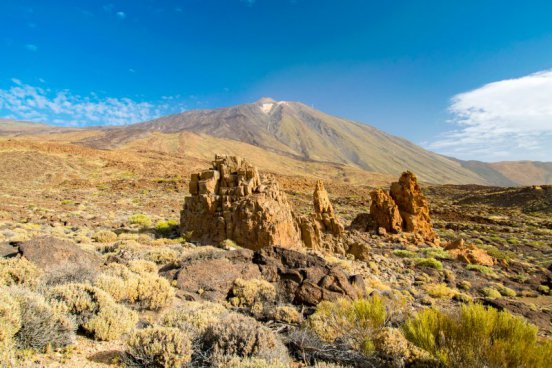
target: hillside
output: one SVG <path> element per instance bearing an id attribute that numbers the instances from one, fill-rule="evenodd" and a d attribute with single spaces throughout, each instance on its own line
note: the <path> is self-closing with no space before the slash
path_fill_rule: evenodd
<path id="1" fill-rule="evenodd" d="M 416 172 L 424 181 L 436 183 L 470 183 L 489 184 L 477 174 L 463 167 L 460 163 L 423 149 L 404 139 L 390 135 L 370 126 L 328 115 L 297 102 L 278 102 L 265 98 L 253 103 L 211 110 L 196 110 L 168 116 L 152 121 L 126 127 L 105 129 L 103 136 L 87 140 L 81 143 L 98 148 L 114 148 L 135 140 L 145 138 L 153 132 L 171 134 L 190 132 L 247 143 L 277 154 L 304 161 L 342 164 L 373 172 L 394 175 L 408 169 Z"/>

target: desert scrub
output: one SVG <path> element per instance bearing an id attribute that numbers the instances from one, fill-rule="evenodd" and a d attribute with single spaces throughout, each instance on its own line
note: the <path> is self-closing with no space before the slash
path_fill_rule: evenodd
<path id="1" fill-rule="evenodd" d="M 40 287 L 48 287 L 70 283 L 84 283 L 88 282 L 93 283 L 97 276 L 97 272 L 95 268 L 75 263 L 70 263 L 51 269 L 49 269 L 47 273 L 42 274 L 39 281 Z"/>
<path id="2" fill-rule="evenodd" d="M 475 264 L 468 264 L 465 269 L 475 271 L 485 275 L 495 277 L 496 275 L 494 271 L 491 267 Z"/>
<path id="3" fill-rule="evenodd" d="M 136 324 L 138 320 L 137 313 L 117 303 L 109 294 L 102 290 L 88 284 L 67 284 L 58 286 L 52 289 L 49 296 L 52 302 L 58 302 L 58 310 L 71 314 L 75 319 L 76 324 L 86 332 L 99 340 L 103 340 L 107 341 L 119 338 L 123 334 L 129 332 Z"/>
<path id="4" fill-rule="evenodd" d="M 130 337 L 127 342 L 126 361 L 128 366 L 145 367 L 179 368 L 191 361 L 192 348 L 189 336 L 184 332 L 176 328 L 162 327 L 150 327 L 145 329 L 135 331 Z"/>
<path id="5" fill-rule="evenodd" d="M 324 301 L 317 306 L 315 313 L 310 316 L 308 320 L 308 326 L 313 331 L 323 340 L 327 342 L 333 342 L 339 339 L 343 341 L 347 341 L 350 345 L 368 355 L 373 352 L 373 344 L 372 339 L 376 333 L 384 327 L 386 321 L 387 315 L 386 307 L 382 298 L 376 295 L 370 298 L 352 300 L 344 299 L 340 299 L 336 302 Z"/>
<path id="6" fill-rule="evenodd" d="M 401 249 L 396 249 L 398 250 L 393 250 L 393 254 L 396 256 L 403 258 L 412 258 L 416 257 L 416 253 L 412 251 Z"/>
<path id="7" fill-rule="evenodd" d="M 450 259 L 454 258 L 449 252 L 442 248 L 426 247 L 428 248 L 424 248 L 420 249 L 420 253 L 422 253 L 425 258 L 444 259 Z"/>
<path id="8" fill-rule="evenodd" d="M 18 349 L 33 349 L 39 351 L 43 351 L 49 348 L 57 349 L 72 344 L 75 338 L 75 333 L 76 327 L 73 321 L 65 314 L 55 309 L 47 302 L 43 296 L 25 289 L 17 287 L 12 287 L 8 291 L 19 304 L 21 327 L 14 336 Z"/>
<path id="9" fill-rule="evenodd" d="M 204 333 L 207 328 L 214 324 L 218 323 L 221 315 L 226 313 L 227 309 L 221 304 L 204 301 L 203 302 L 193 301 L 189 301 L 178 307 L 168 311 L 161 319 L 161 323 L 163 326 L 179 328 L 188 332 L 194 338 Z"/>
<path id="10" fill-rule="evenodd" d="M 134 214 L 129 217 L 129 223 L 133 225 L 136 225 L 142 227 L 150 227 L 152 224 L 152 220 L 147 215 L 143 214 Z"/>
<path id="11" fill-rule="evenodd" d="M 415 257 L 414 262 L 417 267 L 424 267 L 433 268 L 439 270 L 443 268 L 442 264 L 440 261 L 433 258 L 416 258 Z"/>
<path id="12" fill-rule="evenodd" d="M 272 308 L 268 311 L 268 317 L 272 320 L 289 324 L 299 324 L 303 321 L 303 317 L 299 311 L 293 306 L 280 305 Z"/>
<path id="13" fill-rule="evenodd" d="M 25 258 L 12 258 L 8 259 L 0 259 L 0 286 L 22 285 L 31 288 L 33 288 L 37 286 L 41 273 L 36 266 Z"/>
<path id="14" fill-rule="evenodd" d="M 490 287 L 485 287 L 481 289 L 481 294 L 486 297 L 490 299 L 497 299 L 502 297 L 502 295 L 496 288 L 492 287 L 488 286 Z"/>
<path id="15" fill-rule="evenodd" d="M 179 230 L 179 222 L 176 220 L 168 220 L 166 221 L 160 221 L 156 223 L 155 228 L 156 231 L 158 235 L 163 236 L 168 236 L 173 234 L 177 234 Z"/>
<path id="16" fill-rule="evenodd" d="M 425 288 L 426 291 L 431 297 L 445 299 L 451 299 L 456 293 L 457 295 L 457 291 L 449 287 L 444 283 L 438 283 L 440 284 L 435 284 L 427 285 Z"/>
<path id="17" fill-rule="evenodd" d="M 495 246 L 491 245 L 480 245 L 480 248 L 485 250 L 491 256 L 496 259 L 508 261 L 516 257 L 516 253 L 509 251 L 504 251 L 499 249 Z"/>
<path id="18" fill-rule="evenodd" d="M 245 280 L 239 278 L 234 281 L 229 301 L 233 306 L 243 308 L 248 310 L 255 316 L 262 316 L 269 305 L 274 304 L 276 297 L 276 289 L 272 284 L 264 280 L 255 279 Z"/>
<path id="19" fill-rule="evenodd" d="M 277 335 L 269 329 L 258 322 L 254 318 L 231 312 L 222 316 L 219 323 L 209 326 L 206 330 L 201 339 L 202 351 L 208 354 L 207 359 L 209 364 L 216 366 L 223 365 L 227 361 L 229 357 L 239 357 L 246 358 L 251 357 L 263 359 L 271 363 L 275 363 L 279 362 L 284 364 L 289 361 L 288 351 Z"/>
<path id="20" fill-rule="evenodd" d="M 538 368 L 550 367 L 552 363 L 552 345 L 549 341 L 545 343 L 539 343 L 537 337 L 537 327 L 526 322 L 522 317 L 514 316 L 505 311 L 500 312 L 494 309 L 474 304 L 461 306 L 459 313 L 449 314 L 432 309 L 427 309 L 420 312 L 404 324 L 403 330 L 408 340 L 430 353 L 447 367 L 459 368 L 468 367 L 531 367 Z"/>
<path id="21" fill-rule="evenodd" d="M 140 274 L 146 274 L 151 273 L 156 274 L 158 273 L 158 269 L 157 265 L 153 262 L 145 260 L 137 259 L 139 260 L 132 260 L 128 262 L 127 266 L 129 270 L 135 273 Z"/>
<path id="22" fill-rule="evenodd" d="M 144 258 L 155 263 L 160 265 L 164 265 L 172 263 L 176 263 L 180 260 L 181 256 L 181 252 L 177 251 L 177 250 L 166 247 L 155 248 L 151 249 L 145 254 Z"/>
<path id="23" fill-rule="evenodd" d="M 141 273 L 134 272 L 122 264 L 114 263 L 109 264 L 106 270 L 97 277 L 95 285 L 109 294 L 118 302 L 122 302 L 132 304 L 142 309 L 157 310 L 168 305 L 172 302 L 175 293 L 168 280 L 164 279 L 155 273 L 145 272 L 143 262 L 135 262 L 129 266 L 136 268 L 139 264 Z"/>
<path id="24" fill-rule="evenodd" d="M 93 238 L 96 242 L 101 243 L 111 243 L 116 241 L 117 239 L 117 234 L 109 230 L 101 230 L 96 232 L 93 236 Z"/>
<path id="25" fill-rule="evenodd" d="M 516 297 L 517 294 L 516 291 L 501 284 L 495 284 L 494 287 L 502 296 L 507 297 Z"/>
<path id="26" fill-rule="evenodd" d="M 14 337 L 21 327 L 21 315 L 20 306 L 16 299 L 9 293 L 8 288 L 0 287 L 0 352 L 11 350 L 14 344 Z"/>
<path id="27" fill-rule="evenodd" d="M 285 368 L 289 367 L 279 362 L 270 363 L 263 359 L 253 358 L 247 358 L 233 357 L 223 363 L 224 368 Z"/>

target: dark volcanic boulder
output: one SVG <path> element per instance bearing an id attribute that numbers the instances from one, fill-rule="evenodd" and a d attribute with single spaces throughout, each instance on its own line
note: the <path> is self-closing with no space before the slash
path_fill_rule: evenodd
<path id="1" fill-rule="evenodd" d="M 277 285 L 278 293 L 283 300 L 296 304 L 313 306 L 324 300 L 334 300 L 342 297 L 355 298 L 363 296 L 365 292 L 364 282 L 361 276 L 349 276 L 338 266 L 329 265 L 323 258 L 317 256 L 277 247 L 269 247 L 256 252 L 252 261 L 258 265 L 264 279 Z"/>
<path id="2" fill-rule="evenodd" d="M 207 257 L 201 257 L 189 259 L 184 261 L 176 272 L 172 271 L 163 274 L 167 277 L 176 280 L 176 286 L 186 294 L 189 298 L 193 299 L 197 297 L 215 302 L 222 301 L 226 299 L 232 287 L 233 283 L 237 278 L 248 279 L 261 279 L 261 274 L 258 267 L 252 263 L 253 252 L 245 249 L 231 251 L 219 251 Z"/>
<path id="3" fill-rule="evenodd" d="M 21 243 L 19 247 L 20 254 L 35 264 L 44 271 L 58 270 L 68 267 L 82 267 L 83 269 L 96 270 L 101 266 L 102 260 L 100 256 L 91 252 L 86 251 L 82 249 L 72 241 L 57 238 L 49 236 L 43 236 L 27 241 Z"/>

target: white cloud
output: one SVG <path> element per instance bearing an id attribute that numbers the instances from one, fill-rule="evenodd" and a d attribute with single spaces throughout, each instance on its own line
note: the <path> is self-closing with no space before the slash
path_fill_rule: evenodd
<path id="1" fill-rule="evenodd" d="M 126 17 L 126 13 L 122 11 L 118 11 L 116 14 L 118 18 L 123 19 L 127 18 Z"/>
<path id="2" fill-rule="evenodd" d="M 36 45 L 32 44 L 26 44 L 25 47 L 28 51 L 35 52 L 39 49 L 38 48 Z"/>
<path id="3" fill-rule="evenodd" d="M 172 100 L 170 104 L 164 99 L 160 103 L 144 102 L 138 102 L 128 98 L 116 98 L 106 97 L 102 98 L 92 92 L 89 96 L 82 96 L 74 94 L 67 90 L 55 91 L 25 84 L 14 77 L 11 81 L 14 85 L 6 89 L 0 89 L 0 115 L 14 119 L 40 122 L 53 123 L 60 125 L 78 126 L 93 125 L 121 125 L 150 120 L 161 116 L 185 110 L 183 104 Z"/>
<path id="4" fill-rule="evenodd" d="M 487 84 L 474 90 L 456 95 L 451 100 L 449 110 L 453 117 L 450 122 L 458 127 L 444 134 L 441 138 L 427 147 L 442 153 L 464 159 L 474 159 L 484 161 L 511 160 L 531 160 L 552 161 L 552 70 L 547 70 L 515 79 L 504 80 Z"/>

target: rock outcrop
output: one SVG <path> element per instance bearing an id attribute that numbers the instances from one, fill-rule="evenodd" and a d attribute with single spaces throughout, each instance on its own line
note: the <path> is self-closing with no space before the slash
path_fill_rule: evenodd
<path id="1" fill-rule="evenodd" d="M 81 249 L 78 245 L 71 241 L 57 238 L 50 236 L 42 236 L 23 242 L 19 246 L 19 253 L 24 257 L 45 271 L 50 271 L 58 269 L 62 270 L 71 267 L 78 267 L 84 270 L 97 271 L 103 263 L 100 256 L 94 253 Z"/>
<path id="2" fill-rule="evenodd" d="M 466 245 L 464 239 L 458 239 L 454 241 L 449 243 L 444 246 L 445 250 L 447 250 L 459 260 L 466 263 L 471 264 L 477 264 L 487 266 L 492 266 L 496 263 L 494 258 L 487 253 L 484 249 L 479 248 L 473 244 Z"/>
<path id="3" fill-rule="evenodd" d="M 403 230 L 420 235 L 425 240 L 431 242 L 435 240 L 437 236 L 432 227 L 429 211 L 429 205 L 427 200 L 421 190 L 418 184 L 416 175 L 409 171 L 403 173 L 398 182 L 391 183 L 390 195 L 397 205 L 401 216 L 403 220 Z"/>
<path id="4" fill-rule="evenodd" d="M 314 306 L 324 300 L 335 300 L 343 297 L 352 299 L 364 296 L 365 290 L 364 282 L 361 276 L 348 276 L 340 266 L 328 264 L 323 258 L 289 249 L 276 247 L 266 247 L 256 252 L 245 249 L 226 251 L 219 250 L 183 260 L 181 264 L 172 269 L 160 271 L 162 275 L 171 280 L 175 280 L 176 285 L 180 290 L 182 297 L 189 299 L 204 299 L 212 301 L 222 301 L 226 300 L 236 279 L 263 279 L 275 285 L 279 300 L 299 305 Z"/>
<path id="5" fill-rule="evenodd" d="M 189 189 L 191 196 L 186 197 L 183 211 L 181 213 L 181 229 L 183 233 L 191 232 L 191 240 L 203 243 L 216 243 L 226 239 L 231 239 L 241 246 L 255 250 L 275 244 L 287 247 L 299 247 L 301 243 L 299 229 L 285 195 L 272 176 L 261 177 L 256 168 L 240 158 L 233 156 L 217 155 L 211 169 L 192 174 Z"/>
<path id="6" fill-rule="evenodd" d="M 363 296 L 365 292 L 364 279 L 360 276 L 348 276 L 338 265 L 329 265 L 323 258 L 283 248 L 271 247 L 255 252 L 253 262 L 258 264 L 263 278 L 269 282 L 276 283 L 278 292 L 282 299 L 295 304 L 313 306 L 324 300 L 335 300 L 341 297 L 345 297 L 353 299 Z"/>
<path id="7" fill-rule="evenodd" d="M 370 213 L 373 221 L 378 228 L 380 227 L 384 228 L 387 232 L 396 233 L 400 232 L 402 230 L 403 220 L 401 217 L 398 207 L 391 196 L 381 189 L 377 189 L 370 193 L 371 199 Z"/>
<path id="8" fill-rule="evenodd" d="M 344 230 L 343 226 L 338 220 L 335 214 L 327 192 L 325 189 L 322 181 L 318 179 L 313 195 L 314 212 L 308 216 L 300 218 L 301 235 L 303 242 L 308 248 L 319 249 L 322 247 L 322 238 L 325 233 L 334 236 L 341 236 Z"/>

